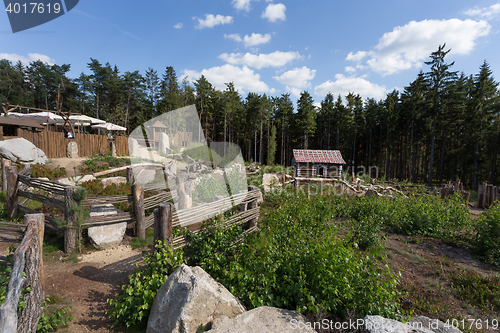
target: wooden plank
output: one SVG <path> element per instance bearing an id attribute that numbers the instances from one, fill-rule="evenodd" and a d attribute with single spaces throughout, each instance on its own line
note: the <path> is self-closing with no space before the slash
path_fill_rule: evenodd
<path id="1" fill-rule="evenodd" d="M 126 212 L 122 213 L 114 214 L 99 216 L 95 216 L 89 217 L 84 225 L 87 226 L 107 224 L 123 222 L 134 220 L 135 216 L 132 212 Z"/>

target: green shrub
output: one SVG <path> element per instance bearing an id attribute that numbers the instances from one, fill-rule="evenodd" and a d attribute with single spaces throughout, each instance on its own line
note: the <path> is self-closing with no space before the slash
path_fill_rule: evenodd
<path id="1" fill-rule="evenodd" d="M 475 228 L 476 234 L 473 244 L 473 249 L 476 254 L 489 263 L 494 265 L 500 268 L 500 205 L 496 205 L 491 207 L 476 220 Z"/>
<path id="2" fill-rule="evenodd" d="M 216 223 L 190 241 L 186 249 L 186 253 L 193 253 L 190 264 L 200 266 L 249 307 L 271 306 L 295 310 L 302 313 L 323 311 L 329 314 L 345 318 L 349 309 L 354 309 L 363 314 L 371 313 L 384 315 L 392 318 L 402 313 L 398 302 L 397 277 L 373 257 L 359 254 L 352 246 L 338 238 L 335 226 L 330 223 L 336 216 L 336 207 L 331 204 L 331 198 L 318 197 L 310 198 L 293 196 L 284 192 L 280 196 L 284 200 L 276 210 L 270 213 L 261 225 L 261 231 L 241 243 L 240 247 L 233 247 L 237 239 L 237 232 L 229 228 L 227 235 Z"/>
<path id="3" fill-rule="evenodd" d="M 500 310 L 500 275 L 484 277 L 474 270 L 460 270 L 456 269 L 451 272 L 452 283 L 452 287 L 455 293 L 460 299 L 465 301 L 472 305 L 477 305 L 486 310 L 492 311 L 496 311 Z"/>
<path id="4" fill-rule="evenodd" d="M 174 251 L 159 242 L 156 246 L 156 251 L 143 258 L 146 264 L 143 268 L 138 265 L 138 270 L 129 276 L 129 284 L 121 286 L 123 293 L 117 295 L 112 299 L 107 300 L 111 308 L 107 312 L 111 319 L 115 319 L 113 326 L 122 325 L 126 327 L 145 327 L 151 307 L 157 292 L 163 283 L 167 280 L 168 276 L 184 263 L 183 254 L 183 250 L 178 250 Z"/>
<path id="5" fill-rule="evenodd" d="M 34 164 L 36 165 L 32 165 L 32 171 L 31 176 L 35 178 L 46 177 L 50 179 L 51 180 L 59 178 L 64 177 L 67 175 L 67 171 L 64 167 L 60 167 L 55 169 L 51 169 L 41 164 Z"/>
<path id="6" fill-rule="evenodd" d="M 52 298 L 47 296 L 41 305 L 43 311 L 38 322 L 36 332 L 39 333 L 47 333 L 56 332 L 59 328 L 67 326 L 69 322 L 71 322 L 74 317 L 70 316 L 71 308 L 58 306 L 58 298 L 56 297 Z"/>

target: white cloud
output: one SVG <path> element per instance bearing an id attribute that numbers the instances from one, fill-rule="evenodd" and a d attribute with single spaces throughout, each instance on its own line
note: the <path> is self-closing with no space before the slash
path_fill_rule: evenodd
<path id="1" fill-rule="evenodd" d="M 221 54 L 219 58 L 230 64 L 235 65 L 243 65 L 254 68 L 259 69 L 266 67 L 280 67 L 285 65 L 293 60 L 303 58 L 298 52 L 286 52 L 277 51 L 267 54 L 260 54 L 244 53 L 246 54 L 238 53 L 230 53 L 232 54 L 225 53 Z"/>
<path id="2" fill-rule="evenodd" d="M 317 96 L 326 96 L 329 92 L 336 96 L 340 94 L 344 98 L 350 91 L 360 95 L 364 98 L 368 98 L 383 99 L 387 92 L 385 86 L 380 86 L 369 81 L 363 78 L 353 76 L 347 77 L 342 74 L 337 74 L 334 81 L 329 80 L 315 87 L 314 91 Z"/>
<path id="3" fill-rule="evenodd" d="M 253 72 L 254 71 L 246 66 L 240 67 L 227 64 L 225 65 L 202 70 L 201 72 L 190 70 L 185 70 L 183 78 L 187 76 L 189 80 L 193 81 L 197 79 L 203 74 L 207 79 L 216 89 L 223 90 L 226 88 L 225 83 L 234 82 L 235 88 L 244 95 L 245 91 L 260 93 L 275 93 L 276 90 L 269 88 L 267 84 L 260 80 L 260 75 Z"/>
<path id="4" fill-rule="evenodd" d="M 352 73 L 356 71 L 356 68 L 351 66 L 346 66 L 345 69 L 346 72 Z"/>
<path id="5" fill-rule="evenodd" d="M 285 21 L 286 20 L 286 16 L 285 11 L 286 11 L 286 7 L 283 3 L 280 3 L 276 4 L 269 4 L 266 8 L 264 12 L 262 13 L 261 17 L 266 19 L 270 22 L 276 22 L 277 20 L 281 20 Z"/>
<path id="6" fill-rule="evenodd" d="M 250 5 L 252 0 L 233 0 L 232 3 L 233 7 L 238 10 L 243 10 L 249 12 L 250 10 Z"/>
<path id="7" fill-rule="evenodd" d="M 497 16 L 500 12 L 500 3 L 496 3 L 498 4 L 491 5 L 490 7 L 478 8 L 471 9 L 464 12 L 464 14 L 468 15 L 469 16 L 474 16 L 483 18 L 488 20 L 493 18 Z"/>
<path id="8" fill-rule="evenodd" d="M 183 23 L 181 22 L 179 23 L 178 23 L 175 25 L 174 26 L 175 29 L 181 29 L 183 27 Z"/>
<path id="9" fill-rule="evenodd" d="M 351 61 L 358 62 L 368 57 L 366 64 L 374 71 L 386 75 L 393 74 L 403 70 L 420 67 L 425 60 L 429 57 L 431 53 L 437 50 L 438 46 L 446 43 L 446 48 L 451 48 L 450 54 L 469 54 L 474 48 L 478 38 L 489 34 L 491 27 L 486 21 L 480 21 L 451 19 L 449 20 L 426 20 L 418 22 L 412 21 L 404 26 L 394 28 L 392 32 L 386 33 L 380 38 L 379 42 L 372 51 L 359 51 L 355 53 L 349 53 L 346 59 Z"/>
<path id="10" fill-rule="evenodd" d="M 225 24 L 229 24 L 233 22 L 233 17 L 231 16 L 225 16 L 219 15 L 219 14 L 215 16 L 212 14 L 205 14 L 205 19 L 201 19 L 196 17 L 193 18 L 197 19 L 199 23 L 196 27 L 197 29 L 212 28 L 215 26 Z"/>
<path id="11" fill-rule="evenodd" d="M 297 87 L 298 88 L 303 88 L 311 86 L 308 81 L 312 80 L 315 76 L 316 70 L 311 70 L 305 66 L 301 68 L 297 68 L 288 71 L 279 76 L 272 77 L 280 82 L 289 86 Z"/>
<path id="12" fill-rule="evenodd" d="M 0 59 L 5 59 L 10 61 L 15 64 L 19 61 L 21 61 L 24 65 L 28 65 L 29 63 L 34 61 L 39 60 L 51 66 L 55 64 L 55 60 L 45 55 L 37 53 L 29 53 L 27 57 L 12 53 L 13 54 L 1 53 L 0 54 Z"/>
<path id="13" fill-rule="evenodd" d="M 231 39 L 238 42 L 243 42 L 244 46 L 247 47 L 251 47 L 270 42 L 271 38 L 271 34 L 261 35 L 263 34 L 252 33 L 252 35 L 245 35 L 242 39 L 239 34 L 226 34 L 223 36 L 227 39 Z"/>

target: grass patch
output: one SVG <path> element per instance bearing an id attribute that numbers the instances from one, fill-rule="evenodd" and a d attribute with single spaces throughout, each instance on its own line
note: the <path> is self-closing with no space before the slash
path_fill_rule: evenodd
<path id="1" fill-rule="evenodd" d="M 143 248 L 147 246 L 153 245 L 154 241 L 154 230 L 151 228 L 147 228 L 146 231 L 146 235 L 145 239 L 143 239 L 136 237 L 130 242 L 130 245 L 132 249 Z"/>

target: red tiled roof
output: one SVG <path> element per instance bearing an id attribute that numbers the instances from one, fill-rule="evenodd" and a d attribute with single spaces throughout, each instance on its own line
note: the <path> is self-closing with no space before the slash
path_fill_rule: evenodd
<path id="1" fill-rule="evenodd" d="M 305 162 L 322 163 L 345 164 L 345 163 L 339 150 L 301 150 L 293 149 L 294 160 L 297 162 Z"/>

